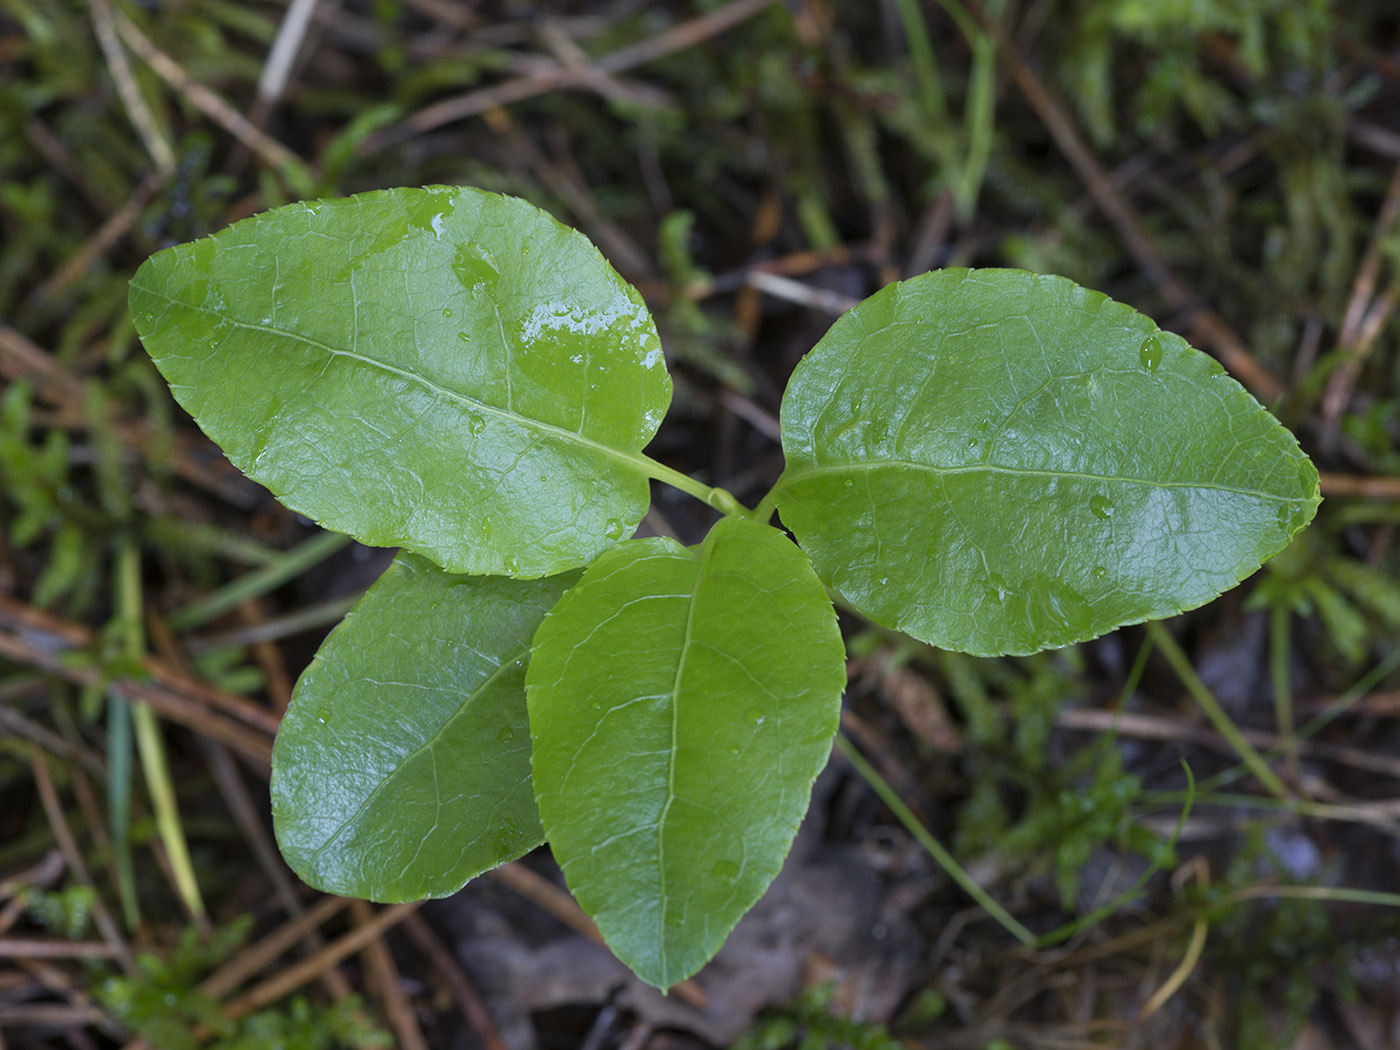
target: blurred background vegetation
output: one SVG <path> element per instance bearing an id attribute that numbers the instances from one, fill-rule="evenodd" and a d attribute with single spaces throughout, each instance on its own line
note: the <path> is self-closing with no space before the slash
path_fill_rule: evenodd
<path id="1" fill-rule="evenodd" d="M 1013 266 L 1061 274 L 1130 303 L 1213 354 L 1292 428 L 1323 471 L 1325 505 L 1302 539 L 1238 590 L 1180 619 L 1029 659 L 980 660 L 920 647 L 849 621 L 848 751 L 819 790 L 822 841 L 865 867 L 895 923 L 844 954 L 812 954 L 790 999 L 736 1007 L 743 1047 L 1400 1047 L 1400 354 L 1400 10 L 1392 0 L 614 0 L 589 3 L 431 0 L 0 0 L 0 1047 L 702 1047 L 693 1029 L 602 998 L 532 1013 L 519 1031 L 423 913 L 319 898 L 283 869 L 270 839 L 265 780 L 272 732 L 314 647 L 384 564 L 382 555 L 321 532 L 236 474 L 172 402 L 126 317 L 126 280 L 149 253 L 286 201 L 392 186 L 458 182 L 523 196 L 584 231 L 652 304 L 676 382 L 676 402 L 651 454 L 753 503 L 778 476 L 777 402 L 791 368 L 843 308 L 888 282 L 940 266 Z M 488 881 L 577 925 L 541 856 Z M 991 920 L 923 849 L 931 833 L 1015 925 Z M 661 492 L 651 526 L 698 539 L 706 510 Z M 1263 754 L 1274 776 L 1258 780 L 1242 762 L 1240 740 Z M 1214 703 L 1238 732 L 1221 735 L 1200 714 Z"/>

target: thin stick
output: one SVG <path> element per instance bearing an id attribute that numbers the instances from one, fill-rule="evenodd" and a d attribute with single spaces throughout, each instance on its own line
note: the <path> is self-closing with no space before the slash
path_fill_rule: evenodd
<path id="1" fill-rule="evenodd" d="M 284 997 L 353 953 L 411 914 L 421 905 L 420 901 L 393 906 L 380 912 L 372 921 L 344 935 L 313 955 L 255 986 L 246 993 L 228 1004 L 223 1012 L 231 1019 L 236 1019 Z"/>
<path id="2" fill-rule="evenodd" d="M 126 944 L 99 894 L 65 817 L 44 754 L 32 741 L 29 745 L 31 769 L 44 811 L 69 869 L 80 883 L 93 891 L 92 912 L 94 923 L 104 939 L 109 956 L 116 958 L 128 974 L 135 974 L 137 970 Z"/>
<path id="3" fill-rule="evenodd" d="M 452 994 L 463 1016 L 480 1040 L 485 1050 L 507 1050 L 498 1028 L 482 1000 L 455 957 L 440 943 L 421 916 L 415 914 L 403 922 L 403 930 L 425 956 L 432 971 L 444 980 Z"/>
<path id="4" fill-rule="evenodd" d="M 1400 477 L 1363 477 L 1323 472 L 1321 476 L 1321 492 L 1326 497 L 1355 497 L 1380 500 L 1400 501 Z"/>
<path id="5" fill-rule="evenodd" d="M 282 98 L 293 66 L 319 0 L 292 0 L 283 19 L 268 55 L 257 88 L 257 99 L 265 108 L 273 106 Z"/>
<path id="6" fill-rule="evenodd" d="M 1264 401 L 1274 402 L 1284 395 L 1284 387 L 1251 356 L 1242 339 L 1225 320 L 1208 307 L 1169 268 L 1122 193 L 1085 144 L 1064 108 L 1054 99 L 1011 39 L 979 6 L 969 8 L 986 30 L 997 37 L 998 52 L 1022 91 L 1069 162 L 1088 187 L 1102 213 L 1113 223 L 1126 248 L 1173 309 L 1190 313 L 1194 323 L 1230 371 Z"/>
<path id="7" fill-rule="evenodd" d="M 117 38 L 113 13 L 108 0 L 90 0 L 95 30 L 112 76 L 129 117 L 143 141 L 160 175 L 165 176 L 174 170 L 175 162 L 173 151 L 160 130 L 137 84 L 126 55 Z"/>
<path id="8" fill-rule="evenodd" d="M 647 40 L 609 53 L 582 70 L 560 67 L 545 73 L 522 77 L 441 101 L 422 109 L 399 124 L 369 136 L 360 147 L 361 156 L 369 154 L 430 130 L 562 88 L 585 86 L 599 74 L 611 75 L 645 64 L 675 52 L 690 48 L 747 20 L 772 4 L 776 0 L 732 0 L 726 5 Z"/>
<path id="9" fill-rule="evenodd" d="M 400 1050 L 428 1050 L 427 1043 L 412 1007 L 399 982 L 399 973 L 380 934 L 368 942 L 361 951 L 367 974 L 377 989 L 390 1027 L 394 1031 Z M 359 925 L 367 925 L 373 921 L 373 912 L 364 900 L 355 900 L 350 903 L 353 919 Z"/>
<path id="10" fill-rule="evenodd" d="M 123 40 L 145 63 L 173 89 L 182 95 L 210 119 L 234 136 L 272 169 L 285 172 L 306 171 L 305 163 L 293 152 L 256 127 L 216 93 L 191 78 L 175 60 L 161 50 L 119 11 L 114 16 L 116 26 Z"/>
<path id="11" fill-rule="evenodd" d="M 351 902 L 346 897 L 325 896 L 294 918 L 284 923 L 265 937 L 244 949 L 204 980 L 196 989 L 201 994 L 214 999 L 221 999 L 256 974 L 265 969 L 311 932 L 317 930 Z"/>

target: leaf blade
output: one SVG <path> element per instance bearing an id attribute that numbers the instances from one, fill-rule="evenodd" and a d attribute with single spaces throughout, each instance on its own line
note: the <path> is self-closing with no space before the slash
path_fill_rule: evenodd
<path id="1" fill-rule="evenodd" d="M 274 822 L 281 851 L 303 880 L 325 891 L 392 903 L 449 895 L 477 874 L 528 852 L 543 841 L 531 785 L 524 677 L 530 641 L 544 614 L 577 576 L 576 572 L 535 581 L 453 576 L 417 555 L 401 554 L 329 637 L 298 684 L 274 746 L 272 788 Z"/>
<path id="2" fill-rule="evenodd" d="M 552 847 L 573 892 L 616 954 L 646 981 L 663 988 L 686 978 L 714 954 L 733 925 L 775 877 L 807 806 L 811 783 L 827 760 L 844 686 L 844 651 L 830 603 L 805 558 L 779 531 L 746 519 L 725 518 L 695 550 L 661 539 L 632 541 L 601 556 L 540 626 L 527 679 L 537 800 Z"/>
<path id="3" fill-rule="evenodd" d="M 1129 308 L 1063 279 L 1009 271 L 941 271 L 888 287 L 843 317 L 797 369 L 782 402 L 783 445 L 788 464 L 774 494 L 777 507 L 824 579 L 871 619 L 936 645 L 983 655 L 1024 654 L 1093 637 L 1117 626 L 1172 614 L 1207 602 L 1257 568 L 1310 520 L 1319 500 L 1317 474 L 1293 438 L 1215 363 Z"/>
<path id="4" fill-rule="evenodd" d="M 209 238 L 159 252 L 144 263 L 131 284 L 131 309 L 138 331 L 176 397 L 237 466 L 296 510 L 367 543 L 411 549 L 454 571 L 535 577 L 575 567 L 635 528 L 650 501 L 642 452 L 669 405 L 670 388 L 653 323 L 638 293 L 622 281 L 586 239 L 525 202 L 472 189 L 439 187 L 385 191 L 279 208 L 233 225 Z"/>

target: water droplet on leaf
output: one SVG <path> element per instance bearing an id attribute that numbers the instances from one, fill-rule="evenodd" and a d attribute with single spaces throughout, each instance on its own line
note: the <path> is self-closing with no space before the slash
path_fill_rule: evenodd
<path id="1" fill-rule="evenodd" d="M 506 574 L 512 576 L 519 572 L 519 564 L 518 559 L 513 556 L 509 556 L 505 558 L 503 563 Z"/>
<path id="2" fill-rule="evenodd" d="M 620 520 L 615 519 L 608 519 L 604 528 L 604 534 L 607 539 L 612 540 L 617 540 L 623 537 L 624 527 Z"/>
<path id="3" fill-rule="evenodd" d="M 444 307 L 442 311 L 442 316 L 445 318 L 451 318 L 453 315 L 452 309 L 449 307 Z"/>
<path id="4" fill-rule="evenodd" d="M 722 860 L 715 863 L 711 870 L 711 878 L 723 885 L 732 885 L 737 881 L 740 871 L 739 866 L 732 861 Z"/>
<path id="5" fill-rule="evenodd" d="M 1111 519 L 1114 513 L 1114 505 L 1109 499 L 1101 494 L 1096 494 L 1091 498 L 1089 506 L 1092 513 L 1097 517 L 1103 520 Z"/>
<path id="6" fill-rule="evenodd" d="M 1164 351 L 1164 341 L 1161 333 L 1154 333 L 1144 340 L 1139 351 L 1139 359 L 1145 369 L 1151 373 L 1155 373 L 1160 365 Z"/>
<path id="7" fill-rule="evenodd" d="M 747 710 L 744 716 L 744 720 L 749 726 L 756 727 L 761 725 L 765 721 L 766 715 L 762 709 L 756 707 L 752 707 Z"/>
<path id="8" fill-rule="evenodd" d="M 473 435 L 479 435 L 485 430 L 485 422 L 483 418 L 477 415 L 470 415 L 468 422 L 468 426 L 469 432 Z"/>
<path id="9" fill-rule="evenodd" d="M 498 734 L 498 740 L 502 743 L 508 743 L 512 741 L 514 737 L 514 730 L 508 726 L 503 726 Z"/>
<path id="10" fill-rule="evenodd" d="M 458 247 L 451 268 L 463 286 L 474 294 L 493 292 L 500 275 L 489 253 L 483 247 L 473 244 L 463 244 Z"/>

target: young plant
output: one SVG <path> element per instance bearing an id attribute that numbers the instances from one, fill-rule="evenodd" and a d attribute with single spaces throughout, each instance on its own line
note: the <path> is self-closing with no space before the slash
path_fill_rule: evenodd
<path id="1" fill-rule="evenodd" d="M 317 888 L 389 902 L 441 895 L 548 840 L 572 890 L 618 956 L 648 982 L 666 988 L 702 967 L 778 872 L 833 743 L 844 682 L 844 651 L 827 585 L 868 619 L 934 645 L 980 655 L 1032 653 L 1201 605 L 1253 572 L 1311 520 L 1319 500 L 1318 474 L 1291 436 L 1213 361 L 1131 309 L 1064 279 L 1004 270 L 936 271 L 883 289 L 843 316 L 797 368 L 781 404 L 784 473 L 755 510 L 643 454 L 667 410 L 672 386 L 646 305 L 584 238 L 526 202 L 462 187 L 383 191 L 281 207 L 149 258 L 132 281 L 131 311 L 145 344 L 178 400 L 237 466 L 299 512 L 369 544 L 402 548 L 393 564 L 328 639 L 300 682 L 275 744 L 272 795 L 279 844 L 295 871 Z M 723 515 L 698 546 L 633 536 L 657 479 L 702 499 Z M 797 542 L 769 522 L 775 509 Z"/>

